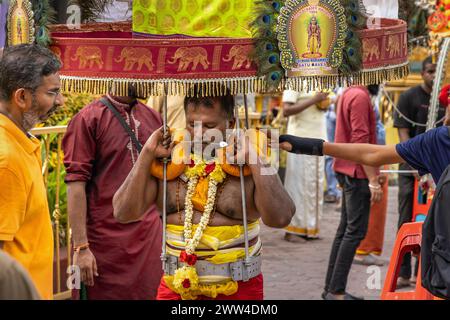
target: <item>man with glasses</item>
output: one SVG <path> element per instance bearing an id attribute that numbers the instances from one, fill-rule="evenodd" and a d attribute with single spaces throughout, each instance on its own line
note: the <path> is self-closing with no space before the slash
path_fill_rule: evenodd
<path id="1" fill-rule="evenodd" d="M 20 45 L 7 48 L 0 62 L 0 189 L 0 248 L 18 261 L 30 275 L 42 299 L 51 299 L 53 294 L 52 286 L 53 276 L 53 237 L 45 186 L 41 172 L 41 159 L 40 142 L 28 132 L 38 123 L 47 120 L 56 109 L 63 104 L 63 98 L 60 93 L 60 83 L 59 72 L 61 65 L 57 57 L 48 49 L 35 45 Z"/>

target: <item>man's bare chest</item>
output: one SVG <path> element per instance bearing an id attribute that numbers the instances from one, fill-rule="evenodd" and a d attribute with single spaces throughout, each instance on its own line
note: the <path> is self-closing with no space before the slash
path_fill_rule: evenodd
<path id="1" fill-rule="evenodd" d="M 228 176 L 223 183 L 218 186 L 215 203 L 215 213 L 236 220 L 242 220 L 243 215 L 242 202 L 242 196 L 239 177 Z M 188 183 L 179 178 L 168 182 L 167 191 L 167 215 L 184 212 L 187 184 Z M 251 177 L 246 177 L 244 185 L 247 208 L 248 219 L 255 220 L 259 218 L 259 216 L 255 208 L 253 195 L 255 187 Z M 159 181 L 159 190 L 157 202 L 160 209 L 162 208 L 163 193 L 162 195 L 163 186 L 162 181 Z"/>

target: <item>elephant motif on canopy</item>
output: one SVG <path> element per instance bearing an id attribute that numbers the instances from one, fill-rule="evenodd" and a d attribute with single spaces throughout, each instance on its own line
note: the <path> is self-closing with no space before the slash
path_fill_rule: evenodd
<path id="1" fill-rule="evenodd" d="M 205 70 L 209 68 L 210 63 L 208 60 L 208 54 L 205 48 L 199 47 L 182 47 L 177 49 L 174 55 L 168 62 L 170 64 L 174 64 L 178 62 L 179 63 L 178 67 L 178 71 L 187 71 L 188 67 L 192 64 L 191 71 L 195 71 L 199 63 Z"/>
<path id="2" fill-rule="evenodd" d="M 150 50 L 145 48 L 138 48 L 126 47 L 122 49 L 121 54 L 115 61 L 116 63 L 120 63 L 125 60 L 124 71 L 130 71 L 134 69 L 137 64 L 137 71 L 141 71 L 145 65 L 149 71 L 152 71 L 154 67 L 154 64 L 152 60 L 152 54 Z"/>

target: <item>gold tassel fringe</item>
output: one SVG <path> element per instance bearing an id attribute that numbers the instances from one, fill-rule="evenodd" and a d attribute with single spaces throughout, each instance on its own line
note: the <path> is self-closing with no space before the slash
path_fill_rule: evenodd
<path id="1" fill-rule="evenodd" d="M 224 88 L 228 87 L 233 95 L 239 94 L 277 92 L 285 89 L 289 89 L 301 92 L 306 91 L 314 91 L 328 89 L 332 89 L 338 86 L 360 85 L 379 84 L 386 81 L 403 78 L 409 74 L 409 63 L 404 65 L 364 71 L 350 75 L 340 75 L 318 76 L 287 78 L 281 81 L 279 87 L 275 90 L 269 90 L 269 87 L 264 77 L 237 78 L 206 80 L 145 80 L 123 79 L 103 79 L 61 76 L 62 88 L 65 93 L 88 93 L 96 95 L 102 95 L 111 92 L 116 95 L 121 96 L 126 96 L 128 92 L 128 88 L 130 84 L 135 84 L 139 96 L 185 95 L 194 96 L 194 85 L 200 86 L 199 96 L 221 96 L 225 94 Z"/>
<path id="2" fill-rule="evenodd" d="M 122 79 L 102 79 L 61 76 L 62 88 L 65 93 L 88 93 L 96 95 L 102 95 L 111 92 L 116 95 L 121 96 L 127 95 L 128 91 L 128 87 L 132 84 L 136 86 L 139 96 L 151 96 L 176 95 L 185 95 L 192 96 L 195 94 L 194 90 L 196 85 L 199 86 L 199 92 L 196 93 L 200 96 L 221 96 L 225 94 L 225 87 L 228 87 L 233 95 L 262 92 L 265 85 L 265 79 L 256 77 L 229 79 L 199 80 L 185 80 L 181 81 L 177 80 L 144 80 Z"/>
<path id="3" fill-rule="evenodd" d="M 337 87 L 344 87 L 354 85 L 360 85 L 381 84 L 381 83 L 403 78 L 409 74 L 409 63 L 403 64 L 403 65 L 370 70 L 364 70 L 354 74 L 348 75 L 311 76 L 309 77 L 292 77 L 285 80 L 284 88 L 302 92 L 317 91 L 329 89 L 333 89 Z"/>

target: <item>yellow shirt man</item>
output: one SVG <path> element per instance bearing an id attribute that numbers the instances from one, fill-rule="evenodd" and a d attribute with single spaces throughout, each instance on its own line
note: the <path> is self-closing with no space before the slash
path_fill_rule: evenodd
<path id="1" fill-rule="evenodd" d="M 52 284 L 53 280 L 53 235 L 45 187 L 41 171 L 42 163 L 41 164 L 40 142 L 34 137 L 28 137 L 8 118 L 0 113 L 0 239 L 3 243 L 3 250 L 17 260 L 29 273 L 42 299 L 51 299 L 53 294 Z"/>

